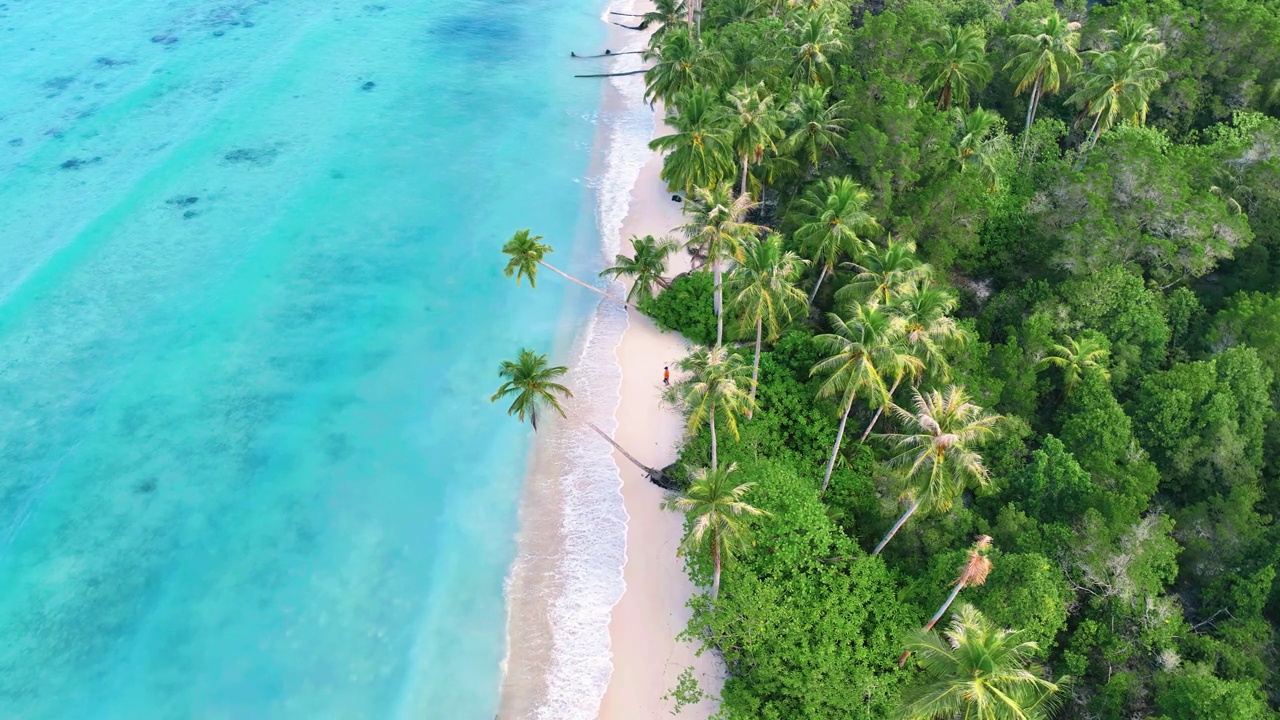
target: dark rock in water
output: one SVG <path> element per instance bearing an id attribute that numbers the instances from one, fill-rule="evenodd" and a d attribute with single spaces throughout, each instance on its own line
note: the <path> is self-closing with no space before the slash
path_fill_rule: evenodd
<path id="1" fill-rule="evenodd" d="M 14 138 L 9 141 L 8 145 L 12 147 L 20 147 L 24 144 L 24 140 L 21 138 Z"/>
<path id="2" fill-rule="evenodd" d="M 254 27 L 255 23 L 251 21 L 245 21 L 242 23 L 242 27 L 249 28 L 250 28 Z"/>
<path id="3" fill-rule="evenodd" d="M 225 35 L 225 31 L 221 30 L 217 30 L 212 33 L 213 36 L 218 37 Z"/>
<path id="4" fill-rule="evenodd" d="M 188 210 L 183 213 L 183 219 L 190 219 L 195 217 L 199 214 L 197 212 L 192 210 Z"/>
<path id="5" fill-rule="evenodd" d="M 366 12 L 381 12 L 387 9 L 385 6 L 376 4 L 368 4 L 363 7 Z"/>
<path id="6" fill-rule="evenodd" d="M 168 204 L 179 206 L 189 206 L 198 202 L 199 198 L 196 196 L 175 196 L 165 201 Z"/>
<path id="7" fill-rule="evenodd" d="M 360 88 L 365 91 L 370 91 L 376 87 L 376 83 L 372 81 L 369 81 L 364 83 Z"/>
<path id="8" fill-rule="evenodd" d="M 82 168 L 94 164 L 101 162 L 101 156 L 97 156 L 91 159 L 85 160 L 78 158 L 73 158 L 62 163 L 60 167 L 65 170 L 73 170 Z"/>
<path id="9" fill-rule="evenodd" d="M 66 90 L 76 79 L 74 76 L 66 76 L 64 77 L 58 77 L 50 79 L 43 84 L 45 88 L 59 92 Z"/>
<path id="10" fill-rule="evenodd" d="M 340 180 L 346 178 L 345 174 L 341 171 L 335 170 L 331 170 L 329 174 L 331 179 Z"/>
<path id="11" fill-rule="evenodd" d="M 178 41 L 177 37 L 167 34 L 162 34 L 151 37 L 151 42 L 154 43 L 166 45 L 170 45 Z"/>
<path id="12" fill-rule="evenodd" d="M 278 154 L 278 149 L 274 147 L 268 147 L 266 148 L 244 149 L 234 150 L 224 155 L 224 161 L 231 163 L 248 163 L 260 166 L 270 165 Z"/>
<path id="13" fill-rule="evenodd" d="M 604 53 L 604 55 L 610 55 L 612 54 L 610 49 L 606 49 Z"/>
<path id="14" fill-rule="evenodd" d="M 148 494 L 154 492 L 157 486 L 156 480 L 150 479 L 145 481 L 144 481 L 136 486 L 136 491 L 140 494 Z"/>
<path id="15" fill-rule="evenodd" d="M 672 197 L 672 201 L 677 202 L 681 202 L 682 198 L 678 195 L 673 195 Z"/>
<path id="16" fill-rule="evenodd" d="M 107 57 L 99 57 L 96 62 L 98 66 L 109 68 L 133 64 L 133 61 L 129 60 L 118 60 Z"/>

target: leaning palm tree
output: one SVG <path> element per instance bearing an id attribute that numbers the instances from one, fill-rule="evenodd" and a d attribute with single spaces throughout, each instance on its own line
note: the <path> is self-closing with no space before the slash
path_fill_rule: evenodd
<path id="1" fill-rule="evenodd" d="M 905 690 L 904 701 L 896 715 L 897 720 L 951 720 L 955 718 L 978 720 L 1046 720 L 1054 708 L 1060 686 L 1043 678 L 1042 671 L 1031 659 L 1040 651 L 1035 642 L 1018 640 L 1018 632 L 997 628 L 971 605 L 962 604 L 944 633 L 921 632 L 908 642 L 908 652 L 916 652 L 923 673 Z"/>
<path id="2" fill-rule="evenodd" d="M 921 362 L 909 354 L 901 345 L 906 323 L 877 306 L 860 304 L 846 307 L 842 314 L 828 313 L 828 320 L 833 332 L 815 337 L 814 342 L 828 355 L 811 369 L 811 375 L 827 375 L 818 392 L 821 397 L 838 398 L 842 410 L 841 420 L 821 488 L 823 493 L 827 489 L 842 442 L 849 414 L 857 397 L 866 397 L 872 406 L 883 405 L 887 400 L 885 377 L 895 377 L 918 368 Z"/>
<path id="3" fill-rule="evenodd" d="M 667 258 L 680 246 L 677 241 L 667 238 L 656 240 L 651 234 L 641 238 L 635 235 L 630 239 L 634 254 L 630 257 L 619 253 L 615 258 L 615 265 L 602 271 L 599 275 L 617 278 L 627 277 L 631 279 L 632 283 L 627 299 L 637 304 L 653 298 L 655 285 L 666 289 L 670 284 L 665 277 Z"/>
<path id="4" fill-rule="evenodd" d="M 998 114 L 979 107 L 961 117 L 956 135 L 956 156 L 961 172 L 975 171 L 980 174 L 989 190 L 995 191 L 999 189 L 1000 178 L 998 164 L 1008 146 L 1008 139 L 1002 130 L 1003 121 Z"/>
<path id="5" fill-rule="evenodd" d="M 1016 34 L 1008 38 L 1019 52 L 1006 64 L 1005 69 L 1012 69 L 1012 79 L 1016 86 L 1014 92 L 1015 97 L 1029 88 L 1031 92 L 1026 116 L 1023 142 L 1018 161 L 1020 166 L 1027 149 L 1031 126 L 1034 122 L 1040 100 L 1043 95 L 1057 93 L 1067 83 L 1071 75 L 1081 69 L 1081 60 L 1077 50 L 1079 41 L 1078 24 L 1067 21 L 1054 9 L 1049 15 L 1040 21 L 1042 26 L 1036 34 Z"/>
<path id="6" fill-rule="evenodd" d="M 890 237 L 885 247 L 874 248 L 862 255 L 858 262 L 850 264 L 858 273 L 851 282 L 836 292 L 835 299 L 839 304 L 866 303 L 888 305 L 893 295 L 915 279 L 928 277 L 932 271 L 929 265 L 921 263 L 916 256 L 914 242 L 897 240 Z"/>
<path id="7" fill-rule="evenodd" d="M 879 229 L 877 222 L 866 210 L 871 194 L 849 177 L 826 177 L 797 202 L 797 213 L 801 223 L 794 233 L 794 238 L 814 264 L 822 268 L 809 298 L 811 304 L 827 274 L 833 271 L 843 256 L 858 257 L 872 247 L 862 236 Z"/>
<path id="8" fill-rule="evenodd" d="M 717 318 L 717 348 L 723 344 L 723 303 L 722 274 L 729 262 L 742 260 L 743 244 L 748 238 L 757 236 L 763 228 L 745 220 L 747 212 L 756 206 L 746 194 L 735 196 L 726 182 L 710 188 L 695 188 L 692 199 L 686 204 L 686 213 L 690 221 L 682 227 L 688 239 L 688 246 L 703 254 L 711 265 L 714 279 L 713 310 Z"/>
<path id="9" fill-rule="evenodd" d="M 504 276 L 509 277 L 516 276 L 517 286 L 522 278 L 527 277 L 531 287 L 536 287 L 536 279 L 539 265 L 544 267 L 567 279 L 604 297 L 619 303 L 626 307 L 631 307 L 627 302 L 568 274 L 545 261 L 545 256 L 553 252 L 552 246 L 539 242 L 544 238 L 539 235 L 531 235 L 529 228 L 516 232 L 503 248 L 502 252 L 510 257 L 504 269 Z"/>
<path id="10" fill-rule="evenodd" d="M 642 16 L 642 25 L 655 28 L 649 39 L 649 48 L 654 51 L 660 48 L 665 38 L 673 31 L 687 31 L 689 26 L 686 20 L 687 7 L 685 0 L 654 0 L 654 9 Z"/>
<path id="11" fill-rule="evenodd" d="M 967 555 L 965 562 L 961 567 L 951 593 L 936 613 L 924 627 L 923 632 L 929 632 L 942 617 L 961 591 L 966 587 L 981 585 L 985 583 L 993 567 L 992 562 L 986 555 L 992 545 L 992 537 L 985 535 L 979 535 Z"/>
<path id="12" fill-rule="evenodd" d="M 1103 378 L 1110 380 L 1110 374 L 1104 364 L 1110 355 L 1105 340 L 1094 334 L 1087 334 L 1078 339 L 1067 337 L 1063 344 L 1054 344 L 1049 353 L 1036 364 L 1036 369 L 1040 370 L 1052 366 L 1060 367 L 1063 372 L 1064 388 L 1068 394 L 1077 386 L 1085 372 L 1092 371 L 1100 373 Z"/>
<path id="13" fill-rule="evenodd" d="M 848 132 L 850 121 L 844 117 L 847 111 L 847 106 L 844 100 L 828 104 L 830 88 L 802 85 L 797 88 L 795 97 L 789 107 L 787 124 L 791 129 L 779 146 L 784 152 L 793 155 L 812 169 L 817 168 L 823 155 L 836 156 L 838 144 Z"/>
<path id="14" fill-rule="evenodd" d="M 929 58 L 924 72 L 930 83 L 926 90 L 927 94 L 938 93 L 937 108 L 945 111 L 954 105 L 967 109 L 971 90 L 986 83 L 990 79 L 991 69 L 986 59 L 986 40 L 981 28 L 972 26 L 959 28 L 944 24 L 941 37 L 929 39 L 925 45 Z"/>
<path id="15" fill-rule="evenodd" d="M 968 335 L 949 315 L 958 304 L 954 293 L 933 283 L 926 275 L 914 279 L 903 285 L 891 304 L 886 306 L 891 313 L 903 319 L 906 324 L 902 340 L 909 353 L 921 361 L 923 369 L 928 371 L 935 380 L 945 381 L 950 378 L 950 366 L 947 360 L 947 352 L 961 347 L 968 341 Z M 887 405 L 878 407 L 859 440 L 865 442 Z M 890 402 L 902 380 L 908 378 L 919 379 L 922 373 L 908 373 L 897 377 L 887 393 Z"/>
<path id="16" fill-rule="evenodd" d="M 730 129 L 732 146 L 741 163 L 740 195 L 746 195 L 749 165 L 762 162 L 766 151 L 776 153 L 775 140 L 782 135 L 780 124 L 784 116 L 782 111 L 774 106 L 775 97 L 766 91 L 763 81 L 754 86 L 739 85 L 729 92 L 727 99 L 726 124 Z"/>
<path id="17" fill-rule="evenodd" d="M 715 91 L 709 87 L 696 87 L 679 93 L 670 106 L 666 118 L 667 123 L 675 132 L 651 140 L 650 149 L 667 152 L 660 177 L 672 188 L 678 188 L 689 194 L 696 187 L 711 187 L 732 176 L 734 169 L 732 134 L 725 121 L 725 114 Z"/>
<path id="18" fill-rule="evenodd" d="M 811 11 L 799 16 L 798 30 L 792 48 L 791 77 L 797 83 L 831 86 L 834 82 L 834 58 L 845 50 L 845 44 L 837 30 L 838 25 L 832 22 L 824 13 Z"/>
<path id="19" fill-rule="evenodd" d="M 658 100 L 668 103 L 680 92 L 700 87 L 717 86 L 726 71 L 724 61 L 718 52 L 707 47 L 687 34 L 678 32 L 666 34 L 657 50 L 646 51 L 645 58 L 658 61 L 645 74 L 646 91 L 644 100 L 651 102 Z"/>
<path id="20" fill-rule="evenodd" d="M 528 417 L 536 433 L 540 411 L 544 408 L 549 408 L 563 417 L 567 417 L 560 400 L 572 397 L 571 391 L 565 386 L 554 381 L 568 372 L 565 366 L 549 366 L 547 356 L 527 349 L 520 349 L 516 361 L 502 361 L 498 374 L 505 380 L 490 400 L 492 403 L 513 396 L 512 404 L 508 409 L 508 415 L 516 415 L 522 423 Z M 652 480 L 664 487 L 669 487 L 669 480 L 662 471 L 645 465 L 623 448 L 595 424 L 588 421 L 587 425 L 637 467 Z"/>
<path id="21" fill-rule="evenodd" d="M 689 531 L 679 548 L 682 555 L 705 548 L 709 550 L 713 566 L 711 599 L 718 598 L 722 566 L 733 560 L 738 552 L 749 545 L 749 530 L 744 521 L 744 515 L 767 516 L 766 512 L 752 506 L 743 499 L 755 482 L 737 484 L 732 475 L 738 467 L 731 463 L 727 468 L 717 470 L 702 468 L 691 470 L 691 483 L 683 495 L 666 500 L 664 507 L 685 512 L 691 520 Z"/>
<path id="22" fill-rule="evenodd" d="M 782 236 L 771 233 L 761 240 L 747 241 L 740 264 L 728 277 L 730 295 L 729 304 L 741 318 L 744 326 L 755 326 L 755 350 L 752 368 L 750 396 L 754 404 L 757 392 L 759 364 L 763 340 L 776 341 L 785 326 L 807 306 L 805 294 L 795 285 L 805 262 L 793 252 L 783 250 Z"/>
<path id="23" fill-rule="evenodd" d="M 962 386 L 950 386 L 944 391 L 914 392 L 914 413 L 894 405 L 891 409 L 907 432 L 884 436 L 894 443 L 891 464 L 901 468 L 907 480 L 915 485 L 907 495 L 912 498 L 912 503 L 871 553 L 877 556 L 910 517 L 923 505 L 932 511 L 947 511 L 971 482 L 985 487 L 988 474 L 982 458 L 974 448 L 995 435 L 994 425 L 1003 418 L 971 403 Z"/>
<path id="24" fill-rule="evenodd" d="M 1088 69 L 1080 73 L 1078 90 L 1068 99 L 1084 108 L 1086 114 L 1095 117 L 1086 141 L 1086 150 L 1095 147 L 1101 134 L 1119 122 L 1129 122 L 1139 126 L 1145 122 L 1149 107 L 1149 98 L 1168 76 L 1154 64 L 1163 51 L 1163 45 L 1130 44 L 1120 49 L 1088 53 L 1090 60 Z"/>
<path id="25" fill-rule="evenodd" d="M 722 347 L 708 348 L 698 347 L 678 363 L 678 367 L 689 375 L 686 379 L 672 386 L 670 396 L 680 402 L 688 413 L 688 431 L 695 432 L 704 422 L 708 425 L 711 437 L 711 467 L 718 470 L 718 452 L 717 417 L 722 418 L 735 438 L 739 438 L 737 420 L 738 415 L 749 414 L 755 409 L 755 402 L 745 387 L 747 380 L 747 369 L 742 358 Z"/>
<path id="26" fill-rule="evenodd" d="M 548 408 L 563 417 L 567 416 L 559 400 L 572 397 L 571 390 L 555 381 L 569 372 L 566 366 L 549 366 L 546 354 L 537 354 L 533 350 L 521 348 L 515 361 L 506 360 L 500 364 L 499 375 L 505 380 L 489 401 L 493 402 L 512 396 L 512 402 L 508 410 L 508 415 L 516 415 L 522 423 L 527 417 L 536 433 L 538 422 L 542 408 Z"/>

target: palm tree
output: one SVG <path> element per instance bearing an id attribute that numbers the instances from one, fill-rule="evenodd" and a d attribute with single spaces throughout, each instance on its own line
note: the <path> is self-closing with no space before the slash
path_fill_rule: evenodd
<path id="1" fill-rule="evenodd" d="M 552 246 L 538 242 L 544 238 L 539 235 L 531 235 L 529 228 L 516 232 L 503 248 L 502 252 L 510 257 L 503 274 L 508 277 L 516 276 L 518 286 L 522 277 L 528 277 L 531 287 L 536 287 L 536 279 L 539 265 L 548 269 L 567 279 L 604 297 L 619 303 L 629 308 L 629 304 L 625 301 L 569 275 L 544 260 L 545 256 L 553 252 Z"/>
<path id="2" fill-rule="evenodd" d="M 565 413 L 560 403 L 560 399 L 572 397 L 571 391 L 565 386 L 554 381 L 567 373 L 568 368 L 564 366 L 549 366 L 546 354 L 537 354 L 533 350 L 521 348 L 515 361 L 506 360 L 500 364 L 499 375 L 505 380 L 495 394 L 490 398 L 491 403 L 514 395 L 512 403 L 508 409 L 508 415 L 516 415 L 522 423 L 527 417 L 536 433 L 541 409 L 547 407 L 564 417 Z"/>
<path id="3" fill-rule="evenodd" d="M 784 326 L 791 322 L 796 312 L 807 305 L 805 294 L 794 284 L 802 271 L 804 261 L 793 252 L 783 250 L 782 236 L 771 233 L 759 241 L 747 241 L 740 264 L 729 276 L 730 299 L 729 304 L 741 314 L 744 324 L 754 325 L 756 340 L 752 369 L 750 397 L 754 404 L 758 385 L 758 372 L 763 340 L 767 337 L 772 342 L 779 337 Z"/>
<path id="4" fill-rule="evenodd" d="M 828 355 L 811 369 L 811 375 L 823 374 L 828 376 L 818 391 L 820 396 L 838 398 L 842 409 L 841 421 L 821 488 L 823 492 L 827 489 L 854 400 L 861 395 L 870 400 L 873 407 L 887 403 L 886 376 L 898 376 L 919 367 L 920 361 L 907 353 L 901 343 L 905 327 L 903 320 L 888 313 L 878 306 L 861 304 L 848 306 L 844 312 L 848 320 L 835 313 L 827 314 L 833 333 L 815 336 L 814 341 Z"/>
<path id="5" fill-rule="evenodd" d="M 565 386 L 554 381 L 568 372 L 565 366 L 549 367 L 547 356 L 527 349 L 520 349 L 516 361 L 502 361 L 498 374 L 505 380 L 490 400 L 492 402 L 515 395 L 507 415 L 516 415 L 522 422 L 528 417 L 536 433 L 540 409 L 547 406 L 565 418 L 565 412 L 560 403 L 560 399 L 573 397 L 571 391 Z M 664 487 L 669 487 L 663 483 L 670 482 L 662 471 L 645 465 L 623 448 L 595 424 L 588 421 L 587 425 L 650 478 Z"/>
<path id="6" fill-rule="evenodd" d="M 658 99 L 668 104 L 680 92 L 697 88 L 717 86 L 724 73 L 724 62 L 720 55 L 685 33 L 669 33 L 663 39 L 657 53 L 652 50 L 645 53 L 645 58 L 657 60 L 656 64 L 645 73 L 646 90 L 645 100 L 651 103 Z"/>
<path id="7" fill-rule="evenodd" d="M 664 277 L 667 258 L 679 247 L 679 243 L 669 238 L 657 240 L 650 234 L 642 238 L 633 235 L 631 242 L 634 254 L 629 257 L 619 253 L 615 258 L 615 265 L 600 272 L 600 276 L 610 276 L 615 278 L 628 277 L 633 281 L 627 299 L 637 304 L 654 297 L 654 286 L 669 287 L 670 283 Z"/>
<path id="8" fill-rule="evenodd" d="M 744 521 L 744 515 L 767 516 L 766 512 L 753 507 L 743 499 L 755 482 L 736 484 L 733 475 L 737 468 L 736 464 L 731 464 L 726 468 L 717 470 L 702 468 L 691 470 L 691 483 L 683 495 L 667 500 L 663 507 L 684 512 L 690 517 L 691 522 L 688 534 L 680 545 L 681 555 L 708 547 L 713 565 L 711 599 L 718 598 L 722 566 L 735 558 L 737 552 L 749 545 L 749 530 Z"/>
<path id="9" fill-rule="evenodd" d="M 922 368 L 928 370 L 936 380 L 946 381 L 950 378 L 950 367 L 946 357 L 946 351 L 965 345 L 969 335 L 948 316 L 958 304 L 954 293 L 933 283 L 927 276 L 920 276 L 903 285 L 892 304 L 886 306 L 890 312 L 902 318 L 906 323 L 903 342 L 908 351 L 922 362 Z M 859 441 L 865 442 L 887 405 L 878 407 Z M 918 379 L 921 373 L 908 373 L 897 377 L 887 393 L 890 402 L 902 380 L 908 377 Z"/>
<path id="10" fill-rule="evenodd" d="M 680 93 L 671 104 L 665 121 L 676 132 L 653 139 L 650 144 L 650 149 L 668 152 L 661 173 L 661 178 L 674 188 L 679 188 L 688 193 L 699 187 L 711 187 L 732 176 L 734 167 L 731 129 L 725 124 L 725 113 L 714 90 L 709 87 L 697 87 Z"/>
<path id="11" fill-rule="evenodd" d="M 1100 373 L 1103 378 L 1110 380 L 1110 374 L 1104 364 L 1109 357 L 1109 350 L 1105 341 L 1098 336 L 1091 333 L 1083 336 L 1078 340 L 1067 336 L 1064 344 L 1055 344 L 1046 356 L 1036 364 L 1036 369 L 1041 370 L 1053 365 L 1063 369 L 1064 389 L 1069 393 L 1077 386 L 1086 371 L 1094 371 Z"/>
<path id="12" fill-rule="evenodd" d="M 708 348 L 696 347 L 690 354 L 679 362 L 678 367 L 688 373 L 688 377 L 672 387 L 671 395 L 680 401 L 689 413 L 688 430 L 692 433 L 705 422 L 709 425 L 711 437 L 711 467 L 718 470 L 718 442 L 716 424 L 717 416 L 722 417 L 735 438 L 738 439 L 737 416 L 751 413 L 755 407 L 754 400 L 743 386 L 747 376 L 747 370 L 742 358 L 722 347 Z"/>
<path id="13" fill-rule="evenodd" d="M 1040 99 L 1044 95 L 1059 92 L 1073 74 L 1081 69 L 1081 60 L 1077 51 L 1079 40 L 1078 23 L 1068 22 L 1055 10 L 1040 21 L 1043 27 L 1037 34 L 1015 34 L 1008 39 L 1019 51 L 1005 66 L 1006 71 L 1012 68 L 1012 80 L 1016 83 L 1015 96 L 1030 88 L 1031 93 L 1025 121 L 1024 137 L 1019 157 L 1019 167 L 1027 150 L 1031 127 L 1034 122 Z"/>
<path id="14" fill-rule="evenodd" d="M 717 318 L 717 348 L 723 343 L 722 273 L 728 261 L 741 261 L 743 254 L 743 244 L 747 238 L 756 236 L 763 228 L 745 220 L 746 213 L 756 205 L 745 194 L 734 197 L 727 183 L 721 183 L 709 189 L 695 187 L 692 200 L 686 205 L 686 215 L 691 219 L 683 228 L 690 246 L 705 255 L 712 267 L 714 279 L 714 312 Z"/>
<path id="15" fill-rule="evenodd" d="M 929 59 L 924 73 L 930 80 L 926 92 L 930 94 L 938 92 L 937 108 L 946 111 L 954 104 L 967 109 L 971 89 L 984 84 L 990 79 L 991 69 L 986 59 L 986 40 L 981 28 L 971 26 L 960 28 L 944 24 L 941 37 L 931 39 L 925 44 Z"/>
<path id="16" fill-rule="evenodd" d="M 867 303 L 888 305 L 893 294 L 916 278 L 928 277 L 931 272 L 930 266 L 919 261 L 915 254 L 915 244 L 911 241 L 900 241 L 890 237 L 885 247 L 872 249 L 864 254 L 858 262 L 849 264 L 859 272 L 851 282 L 838 290 L 835 296 L 837 303 Z"/>
<path id="17" fill-rule="evenodd" d="M 1018 641 L 1018 632 L 997 628 L 970 604 L 961 604 L 945 634 L 921 632 L 909 641 L 908 649 L 917 653 L 923 673 L 905 692 L 904 702 L 897 712 L 897 720 L 949 720 L 962 717 L 974 720 L 1045 720 L 1052 711 L 1060 686 L 1042 678 L 1042 669 L 1031 661 L 1040 650 L 1032 641 Z"/>
<path id="18" fill-rule="evenodd" d="M 799 28 L 792 49 L 791 77 L 797 83 L 832 86 L 833 82 L 833 57 L 844 50 L 845 44 L 836 29 L 836 24 L 832 23 L 825 13 L 811 11 L 797 16 L 799 20 Z"/>
<path id="19" fill-rule="evenodd" d="M 729 106 L 726 114 L 727 124 L 732 134 L 732 145 L 736 154 L 741 160 L 741 176 L 739 194 L 747 194 L 748 167 L 751 162 L 761 163 L 767 150 L 776 153 L 775 139 L 781 135 L 780 123 L 784 117 L 782 111 L 774 107 L 774 97 L 766 91 L 762 81 L 753 87 L 742 85 L 734 88 L 728 95 Z"/>
<path id="20" fill-rule="evenodd" d="M 1153 65 L 1163 52 L 1163 45 L 1133 43 L 1119 49 L 1102 52 L 1092 51 L 1087 54 L 1090 59 L 1089 67 L 1080 74 L 1080 88 L 1068 99 L 1084 108 L 1086 115 L 1094 115 L 1094 122 L 1086 139 L 1087 149 L 1093 149 L 1102 133 L 1119 122 L 1130 122 L 1136 125 L 1145 123 L 1149 107 L 1149 98 L 1167 77 L 1165 72 Z"/>
<path id="21" fill-rule="evenodd" d="M 957 159 L 962 173 L 976 168 L 983 177 L 988 188 L 993 191 L 999 188 L 998 160 L 1007 146 L 1007 137 L 1001 130 L 1003 121 L 998 114 L 979 107 L 961 117 L 957 134 Z"/>
<path id="22" fill-rule="evenodd" d="M 792 128 L 780 145 L 785 153 L 799 156 L 812 169 L 816 169 L 822 155 L 836 155 L 838 143 L 848 131 L 850 121 L 843 117 L 848 108 L 844 100 L 828 105 L 829 88 L 816 86 L 801 85 L 797 87 L 795 97 L 788 108 L 788 125 Z"/>
<path id="23" fill-rule="evenodd" d="M 647 27 L 656 26 L 649 40 L 649 49 L 654 50 L 660 48 L 663 41 L 672 29 L 685 29 L 689 27 L 686 21 L 687 8 L 685 0 L 654 0 L 654 9 L 643 15 L 641 24 Z"/>
<path id="24" fill-rule="evenodd" d="M 894 442 L 892 465 L 903 468 L 906 478 L 918 484 L 909 494 L 913 497 L 913 502 L 874 549 L 872 555 L 878 555 L 904 524 L 921 506 L 927 504 L 932 511 L 947 511 L 971 481 L 981 486 L 987 484 L 987 471 L 982 458 L 973 448 L 995 435 L 994 426 L 1001 418 L 971 403 L 962 386 L 950 386 L 944 391 L 914 392 L 915 413 L 909 412 L 895 405 L 890 409 L 909 432 L 884 436 Z"/>
<path id="25" fill-rule="evenodd" d="M 821 271 L 809 299 L 811 304 L 827 274 L 834 270 L 842 255 L 856 257 L 870 249 L 870 245 L 858 233 L 870 233 L 879 227 L 876 221 L 865 209 L 871 195 L 849 177 L 826 177 L 797 202 L 798 213 L 803 221 L 793 236 L 815 265 L 821 266 Z"/>

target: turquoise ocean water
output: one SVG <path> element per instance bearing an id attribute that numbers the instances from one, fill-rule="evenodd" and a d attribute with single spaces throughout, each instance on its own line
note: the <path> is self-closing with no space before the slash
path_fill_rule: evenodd
<path id="1" fill-rule="evenodd" d="M 503 594 L 530 434 L 488 403 L 498 361 L 522 345 L 562 348 L 595 301 L 549 273 L 534 293 L 501 277 L 500 243 L 515 229 L 531 226 L 556 245 L 561 263 L 586 275 L 600 258 L 587 170 L 601 85 L 572 78 L 568 51 L 594 48 L 604 38 L 596 0 L 0 0 L 0 718 L 88 720 L 394 718 L 491 719 L 496 708 L 505 629 Z"/>

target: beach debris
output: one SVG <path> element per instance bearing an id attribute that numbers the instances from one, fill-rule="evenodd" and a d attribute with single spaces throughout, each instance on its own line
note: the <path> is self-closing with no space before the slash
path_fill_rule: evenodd
<path id="1" fill-rule="evenodd" d="M 68 170 L 76 170 L 94 164 L 101 162 L 102 159 L 99 155 L 87 160 L 79 158 L 72 158 L 64 162 L 60 165 L 61 169 Z"/>
<path id="2" fill-rule="evenodd" d="M 371 91 L 376 87 L 376 83 L 373 81 L 366 81 L 361 87 L 362 90 L 367 91 Z"/>
<path id="3" fill-rule="evenodd" d="M 178 37 L 168 34 L 160 34 L 152 37 L 150 42 L 158 44 L 169 45 L 178 42 Z"/>

